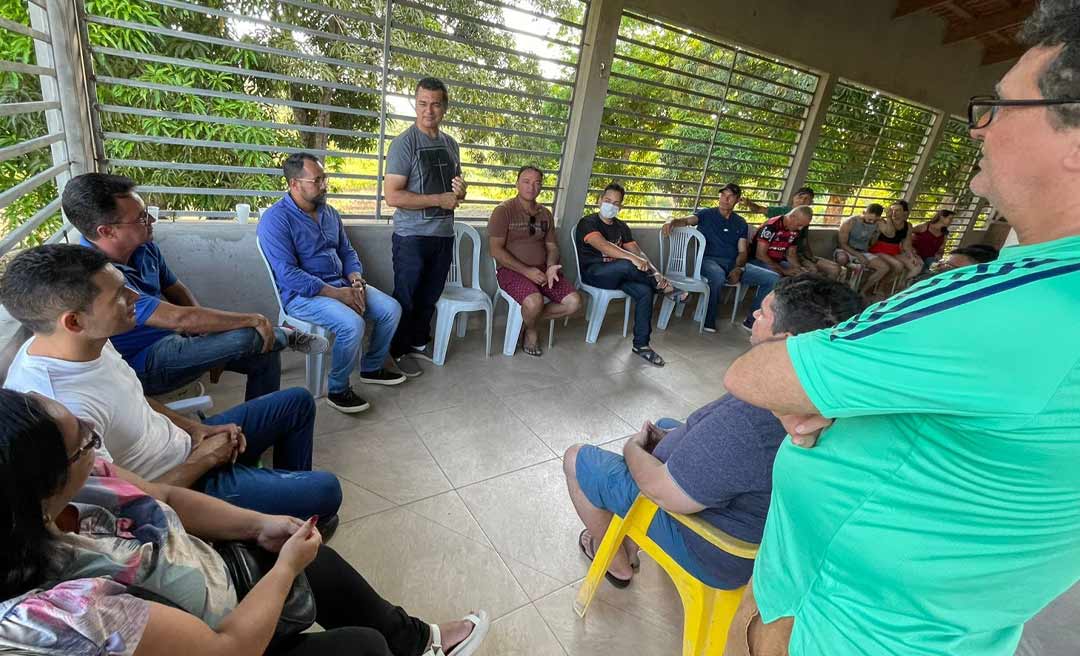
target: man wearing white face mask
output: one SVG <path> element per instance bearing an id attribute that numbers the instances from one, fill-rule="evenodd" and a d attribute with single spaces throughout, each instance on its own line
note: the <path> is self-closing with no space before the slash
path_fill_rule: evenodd
<path id="1" fill-rule="evenodd" d="M 665 360 L 649 347 L 653 307 L 653 294 L 658 292 L 673 296 L 676 301 L 684 301 L 687 293 L 677 289 L 657 272 L 635 241 L 628 225 L 616 218 L 625 194 L 623 186 L 612 182 L 604 190 L 600 199 L 599 212 L 583 217 L 577 225 L 575 232 L 575 245 L 578 250 L 581 280 L 587 284 L 604 289 L 617 289 L 623 291 L 633 299 L 635 304 L 633 351 L 653 365 L 664 366 Z"/>

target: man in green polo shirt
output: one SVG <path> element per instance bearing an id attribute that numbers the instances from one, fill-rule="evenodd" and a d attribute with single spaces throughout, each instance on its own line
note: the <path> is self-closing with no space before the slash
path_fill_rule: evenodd
<path id="1" fill-rule="evenodd" d="M 970 188 L 1009 217 L 1021 244 L 1003 250 L 998 261 L 951 270 L 916 285 L 834 328 L 759 345 L 735 361 L 723 384 L 737 398 L 780 414 L 793 438 L 782 446 L 775 462 L 772 503 L 751 586 L 731 628 L 727 655 L 1012 656 L 1026 621 L 1080 579 L 1080 320 L 1080 215 L 1074 200 L 1080 193 L 1080 100 L 1080 80 L 1080 1 L 1044 0 L 1021 32 L 1032 47 L 1002 79 L 998 97 L 1026 105 L 983 99 L 972 101 L 972 136 L 982 142 L 982 158 Z"/>

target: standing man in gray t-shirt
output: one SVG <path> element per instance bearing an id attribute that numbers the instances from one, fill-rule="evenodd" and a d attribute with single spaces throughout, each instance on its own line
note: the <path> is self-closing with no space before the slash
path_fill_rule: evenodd
<path id="1" fill-rule="evenodd" d="M 452 260 L 454 210 L 465 197 L 466 185 L 461 172 L 459 147 L 456 141 L 438 129 L 448 106 L 448 90 L 442 81 L 425 77 L 418 82 L 415 92 L 416 123 L 391 141 L 387 157 L 384 191 L 387 204 L 395 208 L 392 247 L 395 286 L 393 295 L 402 307 L 402 315 L 390 351 L 402 373 L 412 378 L 423 373 L 416 359 L 431 361 L 430 326 L 437 302 L 442 293 Z"/>

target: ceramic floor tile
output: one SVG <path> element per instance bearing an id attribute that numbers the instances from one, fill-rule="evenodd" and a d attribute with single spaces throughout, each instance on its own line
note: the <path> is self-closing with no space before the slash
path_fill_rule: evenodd
<path id="1" fill-rule="evenodd" d="M 395 393 L 398 405 L 404 415 L 410 417 L 463 405 L 477 403 L 493 396 L 481 377 L 474 375 L 465 376 L 461 367 L 440 368 L 430 363 L 423 362 L 421 366 L 424 372 L 421 376 L 409 379 L 406 383 L 389 388 Z"/>
<path id="2" fill-rule="evenodd" d="M 681 652 L 681 627 L 674 631 L 667 631 L 654 624 L 642 622 L 637 618 L 600 600 L 594 600 L 584 618 L 579 617 L 572 606 L 579 586 L 575 585 L 561 590 L 535 603 L 536 608 L 569 656 L 593 656 L 601 654 L 632 654 L 636 656 L 672 656 Z"/>
<path id="3" fill-rule="evenodd" d="M 640 553 L 641 569 L 634 575 L 631 585 L 623 589 L 617 589 L 604 579 L 597 593 L 597 598 L 644 621 L 655 624 L 664 629 L 682 626 L 683 612 L 680 598 L 674 585 L 667 573 L 650 557 Z"/>
<path id="4" fill-rule="evenodd" d="M 529 598 L 534 601 L 548 595 L 566 584 L 559 581 L 501 553 L 504 562 L 510 570 Z"/>
<path id="5" fill-rule="evenodd" d="M 563 583 L 570 583 L 584 576 L 588 563 L 578 550 L 575 540 L 582 526 L 573 508 L 566 489 L 561 461 L 557 459 L 460 489 L 460 495 L 500 553 Z"/>
<path id="6" fill-rule="evenodd" d="M 393 391 L 394 387 L 358 384 L 355 376 L 352 384 L 355 392 L 371 404 L 369 410 L 352 414 L 339 412 L 328 405 L 325 398 L 316 401 L 317 408 L 315 436 L 355 429 L 361 431 L 370 426 L 401 419 L 403 414 L 397 403 L 397 394 Z"/>
<path id="7" fill-rule="evenodd" d="M 347 480 L 340 480 L 343 498 L 341 506 L 338 513 L 340 522 L 344 523 L 394 507 L 393 503 Z"/>
<path id="8" fill-rule="evenodd" d="M 475 609 L 485 609 L 496 619 L 528 603 L 525 594 L 492 548 L 480 544 L 402 507 L 361 519 L 342 527 L 334 538 L 333 547 L 360 572 L 384 598 L 403 607 L 411 614 L 427 621 L 438 622 L 459 618 Z"/>
<path id="9" fill-rule="evenodd" d="M 408 504 L 404 507 L 457 533 L 491 547 L 490 542 L 455 490 L 441 494 Z"/>
<path id="10" fill-rule="evenodd" d="M 590 400 L 584 390 L 576 385 L 527 392 L 509 397 L 505 400 L 511 411 L 557 454 L 562 454 L 570 445 L 583 442 L 597 444 L 631 432 L 631 427 L 607 408 Z"/>
<path id="11" fill-rule="evenodd" d="M 329 470 L 397 504 L 407 503 L 447 491 L 452 487 L 412 427 L 404 419 L 353 431 L 347 431 L 321 436 L 315 440 L 314 460 L 317 467 Z"/>
<path id="12" fill-rule="evenodd" d="M 504 398 L 516 395 L 523 392 L 540 390 L 553 387 L 564 388 L 570 384 L 570 379 L 557 370 L 546 361 L 547 355 L 538 358 L 519 352 L 512 359 L 501 356 L 476 364 L 465 370 L 463 375 L 482 381 L 498 396 Z"/>
<path id="13" fill-rule="evenodd" d="M 534 606 L 528 605 L 494 621 L 485 640 L 476 656 L 565 656 L 563 649 Z"/>
<path id="14" fill-rule="evenodd" d="M 491 399 L 484 402 L 416 416 L 409 420 L 452 482 L 457 487 L 502 474 L 552 458 L 554 454 L 499 400 Z"/>

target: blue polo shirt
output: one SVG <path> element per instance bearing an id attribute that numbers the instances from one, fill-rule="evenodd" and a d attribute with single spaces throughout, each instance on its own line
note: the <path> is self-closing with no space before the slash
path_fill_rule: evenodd
<path id="1" fill-rule="evenodd" d="M 158 246 L 152 242 L 146 242 L 133 252 L 127 264 L 113 263 L 124 275 L 128 286 L 140 293 L 135 305 L 136 328 L 112 337 L 110 341 L 123 358 L 138 372 L 143 372 L 146 358 L 146 349 L 165 337 L 175 333 L 171 330 L 145 325 L 162 301 L 162 291 L 176 283 L 178 279 L 168 267 Z M 96 248 L 93 243 L 83 237 L 80 244 L 87 247 Z"/>
<path id="2" fill-rule="evenodd" d="M 317 222 L 299 208 L 289 194 L 285 194 L 283 198 L 265 211 L 258 222 L 257 233 L 259 244 L 273 271 L 276 285 L 284 307 L 297 297 L 311 298 L 318 295 L 324 286 L 343 287 L 350 285 L 347 279 L 352 273 L 362 273 L 363 267 L 355 250 L 347 238 L 340 216 L 336 210 L 325 204 L 319 209 Z"/>
<path id="3" fill-rule="evenodd" d="M 698 209 L 694 214 L 698 219 L 697 229 L 706 237 L 705 256 L 719 258 L 724 269 L 730 271 L 733 267 L 738 255 L 738 241 L 744 239 L 748 239 L 748 226 L 744 218 L 734 212 L 726 219 L 717 208 Z"/>

